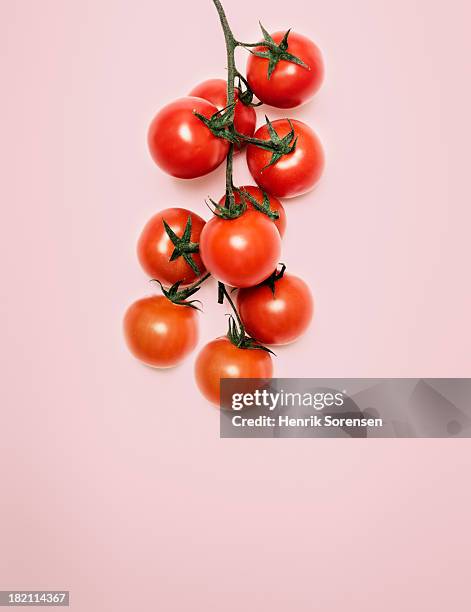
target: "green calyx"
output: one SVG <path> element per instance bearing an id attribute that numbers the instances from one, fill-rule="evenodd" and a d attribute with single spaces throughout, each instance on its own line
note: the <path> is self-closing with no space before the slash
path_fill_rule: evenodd
<path id="1" fill-rule="evenodd" d="M 167 290 L 158 279 L 154 279 L 160 286 L 165 297 L 173 303 L 177 305 L 193 308 L 200 311 L 202 309 L 195 304 L 201 304 L 200 300 L 189 300 L 187 299 L 199 291 L 201 284 L 211 275 L 208 274 L 196 284 L 191 285 L 188 287 L 181 289 L 180 288 L 182 281 L 178 281 Z"/>
<path id="2" fill-rule="evenodd" d="M 266 147 L 259 145 L 258 146 L 272 152 L 272 157 L 267 165 L 262 169 L 265 169 L 277 163 L 283 156 L 293 152 L 295 150 L 297 142 L 297 136 L 295 139 L 295 134 L 293 126 L 290 120 L 288 120 L 291 130 L 281 139 L 267 116 L 265 116 L 268 131 L 270 136 L 270 140 L 266 141 Z"/>
<path id="3" fill-rule="evenodd" d="M 263 170 L 275 164 L 285 155 L 292 153 L 296 149 L 297 141 L 297 137 L 295 137 L 295 131 L 290 119 L 287 119 L 291 129 L 283 138 L 279 136 L 270 120 L 265 116 L 268 131 L 270 139 L 266 140 L 250 137 L 245 137 L 237 133 L 237 135 L 246 142 L 257 147 L 272 153 L 272 156 L 269 162 L 262 170 Z"/>
<path id="4" fill-rule="evenodd" d="M 233 147 L 235 145 L 240 147 L 243 143 L 251 144 L 265 150 L 272 152 L 272 156 L 269 163 L 263 169 L 275 164 L 285 155 L 293 152 L 296 148 L 297 140 L 292 123 L 288 120 L 291 130 L 282 138 L 280 138 L 268 117 L 265 118 L 270 139 L 266 140 L 250 137 L 240 133 L 235 129 L 233 120 L 235 104 L 212 115 L 209 119 L 195 111 L 194 113 L 208 128 L 216 137 L 224 139 L 230 142 Z M 243 95 L 248 95 L 250 100 L 254 96 L 248 88 Z M 228 157 L 230 161 L 232 173 L 232 152 Z M 251 101 L 250 105 L 255 106 Z"/>
<path id="5" fill-rule="evenodd" d="M 215 113 L 209 118 L 195 111 L 193 111 L 196 117 L 201 120 L 216 137 L 224 139 L 233 144 L 240 145 L 240 140 L 234 129 L 234 121 L 235 103 L 234 103 Z"/>
<path id="6" fill-rule="evenodd" d="M 194 114 L 205 123 L 215 136 L 226 139 L 233 145 L 235 144 L 239 146 L 243 143 L 250 144 L 272 153 L 272 157 L 267 165 L 263 169 L 275 164 L 285 155 L 291 153 L 295 150 L 297 142 L 293 125 L 289 119 L 287 119 L 291 129 L 282 139 L 280 137 L 266 115 L 265 118 L 270 139 L 266 140 L 247 136 L 236 131 L 233 122 L 228 126 L 223 129 L 215 128 L 212 120 L 218 113 L 214 115 L 209 119 L 197 113 Z M 228 157 L 232 166 L 232 152 Z"/>
<path id="7" fill-rule="evenodd" d="M 165 220 L 163 218 L 163 224 L 166 232 L 175 247 L 169 260 L 170 261 L 174 261 L 180 257 L 182 257 L 191 268 L 196 275 L 200 274 L 199 268 L 191 255 L 199 252 L 199 243 L 195 243 L 191 241 L 192 221 L 191 217 L 189 214 L 183 235 L 179 238 Z"/>
<path id="8" fill-rule="evenodd" d="M 264 26 L 260 22 L 260 26 L 265 40 L 259 44 L 267 49 L 265 51 L 261 51 L 249 49 L 252 54 L 258 57 L 264 58 L 268 60 L 267 78 L 270 79 L 278 63 L 282 60 L 290 62 L 300 66 L 308 70 L 310 70 L 309 66 L 298 57 L 288 52 L 288 41 L 290 30 L 286 32 L 281 42 L 277 45 Z"/>
<path id="9" fill-rule="evenodd" d="M 218 303 L 223 305 L 224 299 L 227 299 L 235 315 L 228 315 L 228 328 L 227 337 L 232 344 L 238 348 L 252 350 L 262 350 L 275 355 L 272 351 L 247 334 L 238 312 L 224 284 L 218 281 Z"/>
<path id="10" fill-rule="evenodd" d="M 226 191 L 225 201 L 224 205 L 220 205 L 210 198 L 206 202 L 208 207 L 214 215 L 226 220 L 230 220 L 238 218 L 244 213 L 247 208 L 246 202 L 243 199 L 240 203 L 236 203 L 233 191 L 231 190 L 230 192 Z"/>
<path id="11" fill-rule="evenodd" d="M 255 209 L 269 217 L 271 220 L 275 221 L 279 219 L 279 215 L 278 211 L 275 211 L 270 208 L 270 202 L 268 194 L 263 190 L 263 199 L 261 203 L 257 199 L 244 189 L 236 188 L 235 191 L 240 195 L 241 199 L 250 202 Z"/>
<path id="12" fill-rule="evenodd" d="M 280 280 L 284 275 L 286 268 L 285 264 L 281 263 L 280 265 L 281 267 L 279 271 L 276 269 L 266 280 L 262 282 L 260 286 L 266 285 L 271 289 L 273 296 L 275 296 L 276 286 L 276 282 Z"/>
<path id="13" fill-rule="evenodd" d="M 233 315 L 228 315 L 229 322 L 228 327 L 227 337 L 233 345 L 234 344 L 237 348 L 252 350 L 262 350 L 275 355 L 275 353 L 251 337 L 246 334 L 244 329 L 240 327 Z"/>

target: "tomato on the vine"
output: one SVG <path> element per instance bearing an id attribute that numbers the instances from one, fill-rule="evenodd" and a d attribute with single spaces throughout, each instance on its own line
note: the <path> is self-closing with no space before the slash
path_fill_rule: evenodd
<path id="1" fill-rule="evenodd" d="M 226 337 L 220 337 L 206 344 L 197 356 L 195 367 L 195 375 L 197 384 L 202 394 L 212 403 L 219 404 L 220 400 L 220 379 L 225 378 L 271 378 L 273 374 L 273 366 L 272 359 L 269 353 L 263 350 L 238 348 Z"/>
<path id="2" fill-rule="evenodd" d="M 203 275 L 206 271 L 198 251 L 198 245 L 201 232 L 205 224 L 204 220 L 194 212 L 180 208 L 170 208 L 162 211 L 153 216 L 146 224 L 138 241 L 137 250 L 140 263 L 146 273 L 153 278 L 160 280 L 165 286 L 170 286 L 181 280 L 183 286 L 194 282 Z M 171 234 L 180 239 L 175 245 L 166 229 L 165 224 L 170 228 Z M 191 229 L 189 241 L 182 240 L 190 223 Z"/>
<path id="3" fill-rule="evenodd" d="M 308 38 L 294 32 L 290 32 L 287 41 L 288 45 L 286 51 L 301 60 L 305 65 L 300 65 L 284 59 L 278 61 L 270 77 L 268 76 L 269 58 L 250 54 L 247 64 L 247 79 L 250 87 L 259 100 L 266 104 L 280 108 L 294 108 L 310 100 L 321 86 L 324 75 L 324 66 L 321 53 L 317 46 Z M 277 32 L 271 35 L 274 42 L 278 45 L 282 42 L 285 36 L 285 32 Z M 254 53 L 261 52 L 267 52 L 267 47 L 262 45 L 253 49 Z"/>
<path id="4" fill-rule="evenodd" d="M 181 362 L 196 346 L 198 338 L 198 330 L 197 313 L 194 308 L 173 303 L 164 296 L 151 296 L 136 301 L 128 309 L 124 318 L 124 335 L 130 352 L 140 361 L 150 366 L 160 368 L 166 368 L 174 366 Z"/>
<path id="5" fill-rule="evenodd" d="M 227 82 L 222 79 L 210 79 L 201 83 L 191 90 L 189 95 L 207 100 L 216 106 L 219 111 L 227 107 Z M 245 104 L 239 100 L 240 90 L 235 87 L 235 101 L 234 126 L 237 132 L 249 137 L 253 136 L 256 124 L 256 114 L 254 108 Z"/>
<path id="6" fill-rule="evenodd" d="M 267 284 L 240 290 L 238 294 L 238 308 L 241 319 L 248 333 L 260 342 L 275 345 L 287 344 L 299 338 L 308 327 L 312 319 L 314 306 L 312 297 L 308 285 L 301 279 L 291 274 L 285 274 L 280 278 L 274 281 L 273 289 Z"/>
<path id="7" fill-rule="evenodd" d="M 233 219 L 224 219 L 216 215 L 206 223 L 200 237 L 200 253 L 206 269 L 218 280 L 233 287 L 248 287 L 259 283 L 266 279 L 276 268 L 281 250 L 281 240 L 280 235 L 274 223 L 266 216 L 256 211 L 248 210 L 238 217 Z"/>
<path id="8" fill-rule="evenodd" d="M 321 143 L 313 130 L 307 125 L 297 120 L 279 119 L 271 123 L 280 138 L 289 134 L 293 127 L 294 135 L 293 142 L 296 142 L 294 151 L 286 154 L 273 164 L 269 166 L 273 153 L 251 144 L 247 148 L 247 161 L 250 172 L 261 189 L 277 197 L 294 197 L 306 193 L 312 189 L 320 178 L 324 167 L 324 155 Z M 264 125 L 257 130 L 255 137 L 262 140 L 270 140 L 268 125 Z"/>
<path id="9" fill-rule="evenodd" d="M 283 237 L 286 229 L 287 220 L 286 219 L 286 214 L 283 206 L 278 199 L 271 195 L 267 194 L 270 209 L 274 212 L 278 213 L 278 218 L 273 220 L 279 232 L 281 237 Z M 257 201 L 262 206 L 264 199 L 263 191 L 257 187 L 253 186 L 243 186 L 238 189 L 245 191 Z M 236 204 L 240 204 L 242 199 L 239 193 L 235 190 L 234 195 Z M 251 202 L 246 197 L 247 210 L 257 210 Z M 219 201 L 219 205 L 224 205 L 227 196 L 223 196 Z"/>
<path id="10" fill-rule="evenodd" d="M 190 179 L 202 176 L 210 172 L 220 165 L 228 154 L 229 144 L 227 140 L 215 136 L 211 131 L 194 113 L 197 112 L 208 119 L 218 112 L 218 108 L 203 98 L 185 97 L 176 100 L 161 109 L 154 118 L 149 128 L 148 135 L 148 143 L 151 154 L 156 164 L 167 173 L 178 178 Z"/>

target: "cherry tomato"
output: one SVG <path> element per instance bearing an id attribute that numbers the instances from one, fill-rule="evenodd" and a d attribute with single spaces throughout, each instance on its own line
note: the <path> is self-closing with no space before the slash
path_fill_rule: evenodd
<path id="1" fill-rule="evenodd" d="M 284 274 L 284 276 L 275 282 L 275 289 L 274 294 L 269 286 L 265 285 L 240 290 L 238 294 L 238 310 L 247 332 L 261 343 L 279 345 L 290 343 L 300 337 L 310 324 L 313 314 L 313 300 L 309 288 L 304 281 L 297 277 L 289 274 Z"/>
<path id="2" fill-rule="evenodd" d="M 166 231 L 164 225 L 164 220 L 179 238 L 183 236 L 189 217 L 191 221 L 191 243 L 199 243 L 200 235 L 206 222 L 198 215 L 188 210 L 180 208 L 169 208 L 158 213 L 151 218 L 145 226 L 138 241 L 137 250 L 140 263 L 145 272 L 151 277 L 160 280 L 164 286 L 170 286 L 178 281 L 182 281 L 182 286 L 193 283 L 206 272 L 199 253 L 189 253 L 200 273 L 198 275 L 181 255 L 172 261 L 170 259 L 175 249 L 175 246 Z"/>
<path id="3" fill-rule="evenodd" d="M 286 213 L 280 201 L 276 198 L 270 195 L 269 198 L 270 209 L 278 213 L 279 217 L 274 222 L 282 238 L 286 229 Z M 259 188 L 252 186 L 244 186 L 239 188 L 247 192 L 261 204 L 263 203 L 263 192 Z M 257 210 L 250 201 L 247 201 L 247 210 Z M 236 203 L 240 203 L 241 199 L 240 195 L 235 191 L 235 199 Z M 220 206 L 224 204 L 226 199 L 224 195 L 219 201 Z"/>
<path id="4" fill-rule="evenodd" d="M 324 76 L 324 67 L 321 52 L 309 38 L 291 31 L 288 38 L 288 45 L 287 52 L 297 57 L 305 63 L 309 68 L 304 67 L 286 60 L 280 60 L 276 66 L 270 78 L 268 78 L 268 68 L 269 60 L 250 54 L 247 63 L 247 79 L 250 87 L 259 100 L 266 104 L 280 108 L 294 108 L 310 100 L 321 86 Z M 281 42 L 285 34 L 284 32 L 277 32 L 271 36 L 277 45 Z M 254 51 L 266 51 L 267 47 L 259 46 Z"/>
<path id="5" fill-rule="evenodd" d="M 210 79 L 199 84 L 191 91 L 189 95 L 201 98 L 207 100 L 216 106 L 219 111 L 227 107 L 227 83 L 222 79 Z M 250 137 L 254 134 L 256 123 L 256 114 L 254 108 L 246 105 L 239 101 L 239 91 L 236 87 L 235 92 L 236 107 L 235 108 L 234 123 L 236 130 L 240 133 Z"/>
<path id="6" fill-rule="evenodd" d="M 244 349 L 236 347 L 227 337 L 220 337 L 205 345 L 197 357 L 195 365 L 195 375 L 197 384 L 201 392 L 210 402 L 219 405 L 220 401 L 220 378 L 271 378 L 273 374 L 273 366 L 272 359 L 269 353 L 263 350 L 255 349 Z"/>
<path id="7" fill-rule="evenodd" d="M 233 287 L 247 287 L 260 283 L 272 273 L 277 265 L 281 250 L 281 239 L 275 225 L 268 217 L 255 211 L 247 210 L 239 218 L 228 220 L 215 216 L 204 226 L 200 239 L 200 253 L 207 270 L 220 281 Z"/>
<path id="8" fill-rule="evenodd" d="M 250 172 L 260 188 L 276 197 L 288 198 L 304 194 L 311 190 L 320 178 L 324 167 L 324 155 L 322 146 L 317 136 L 309 126 L 297 120 L 291 120 L 297 140 L 295 151 L 282 156 L 275 164 L 268 166 L 272 157 L 272 153 L 254 145 L 249 145 L 247 149 L 247 161 Z M 290 132 L 291 127 L 287 119 L 280 119 L 271 123 L 281 139 Z M 255 137 L 264 140 L 270 140 L 267 126 L 265 125 L 257 130 Z"/>
<path id="9" fill-rule="evenodd" d="M 148 143 L 151 154 L 156 164 L 167 173 L 178 178 L 190 179 L 202 176 L 210 172 L 220 165 L 227 155 L 229 147 L 228 141 L 214 136 L 210 130 L 193 112 L 196 111 L 209 119 L 218 109 L 209 102 L 200 98 L 190 97 L 185 97 L 176 100 L 160 110 L 151 123 L 148 133 Z"/>
<path id="10" fill-rule="evenodd" d="M 124 318 L 124 334 L 130 352 L 139 360 L 147 365 L 160 368 L 166 368 L 174 366 L 181 362 L 196 346 L 198 338 L 197 313 L 193 308 L 175 304 L 163 296 L 151 296 L 136 301 L 128 309 Z"/>

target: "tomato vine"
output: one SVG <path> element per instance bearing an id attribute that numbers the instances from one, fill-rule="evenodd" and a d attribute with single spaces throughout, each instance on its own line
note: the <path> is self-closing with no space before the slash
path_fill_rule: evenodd
<path id="1" fill-rule="evenodd" d="M 260 212 L 275 221 L 278 217 L 278 213 L 270 209 L 268 195 L 263 192 L 263 201 L 261 205 L 247 193 L 234 187 L 233 172 L 234 147 L 242 142 L 273 152 L 267 167 L 275 164 L 285 155 L 294 151 L 297 143 L 293 126 L 288 134 L 280 138 L 267 116 L 265 116 L 270 140 L 262 140 L 239 133 L 235 128 L 236 86 L 236 79 L 246 87 L 246 91 L 241 94 L 240 103 L 250 105 L 258 105 L 262 103 L 253 103 L 253 94 L 246 79 L 237 69 L 235 59 L 235 51 L 238 46 L 248 49 L 252 54 L 269 59 L 267 78 L 270 78 L 277 64 L 281 60 L 292 62 L 307 68 L 305 62 L 287 52 L 290 29 L 287 31 L 280 44 L 276 44 L 264 27 L 260 24 L 264 39 L 263 43 L 242 43 L 235 38 L 220 0 L 212 0 L 218 13 L 225 40 L 227 61 L 227 106 L 208 119 L 199 113 L 194 113 L 217 137 L 227 139 L 230 144 L 226 160 L 225 199 L 222 206 L 210 199 L 213 213 L 224 219 L 234 219 L 244 213 L 249 202 Z M 243 324 L 224 284 L 219 281 L 218 300 L 222 304 L 225 296 L 234 311 L 236 319 L 230 315 L 228 337 L 238 348 L 255 348 L 268 350 L 246 334 Z M 257 47 L 262 44 L 267 51 L 252 51 L 251 47 Z M 240 196 L 240 203 L 236 203 L 235 192 Z"/>
<path id="2" fill-rule="evenodd" d="M 266 124 L 256 129 L 256 114 L 252 107 L 268 104 L 280 108 L 293 108 L 309 100 L 323 81 L 323 66 L 321 53 L 312 41 L 290 30 L 270 34 L 261 24 L 261 40 L 251 43 L 239 41 L 234 35 L 220 0 L 213 0 L 224 35 L 227 60 L 227 80 L 211 79 L 199 84 L 191 93 L 164 106 L 155 116 L 148 129 L 148 146 L 155 164 L 169 174 L 180 179 L 193 179 L 208 174 L 225 161 L 225 195 L 217 202 L 211 199 L 206 202 L 214 215 L 208 222 L 186 209 L 169 209 L 153 217 L 144 229 L 138 244 L 138 256 L 145 271 L 159 283 L 164 295 L 134 302 L 125 317 L 125 336 L 131 352 L 143 362 L 156 367 L 166 367 L 177 364 L 195 347 L 197 340 L 196 310 L 201 302 L 193 298 L 204 282 L 212 276 L 218 281 L 218 303 L 230 305 L 227 335 L 206 345 L 200 353 L 195 366 L 197 382 L 204 395 L 212 401 L 219 401 L 219 379 L 228 373 L 227 362 L 240 377 L 271 377 L 273 370 L 269 349 L 260 343 L 283 344 L 298 338 L 308 325 L 312 314 L 312 299 L 308 288 L 301 279 L 285 274 L 285 265 L 278 263 L 281 257 L 281 241 L 286 223 L 285 211 L 277 197 L 293 197 L 311 190 L 322 173 L 324 159 L 321 144 L 310 127 L 299 121 L 287 119 L 272 121 L 265 115 Z M 234 154 L 247 144 L 247 165 L 257 186 L 235 187 L 233 177 Z M 249 52 L 246 77 L 238 70 L 234 54 L 238 46 Z M 280 160 L 297 150 L 290 164 L 279 164 Z M 236 307 L 230 287 L 239 288 Z M 281 330 L 284 316 L 290 327 L 288 331 Z M 299 304 L 304 305 L 304 317 L 298 317 Z M 275 315 L 271 308 L 275 298 L 278 308 Z"/>

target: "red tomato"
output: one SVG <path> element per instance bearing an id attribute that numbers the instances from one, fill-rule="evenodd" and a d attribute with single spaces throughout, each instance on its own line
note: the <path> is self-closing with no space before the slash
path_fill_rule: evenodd
<path id="1" fill-rule="evenodd" d="M 274 222 L 282 238 L 286 229 L 286 213 L 280 201 L 276 198 L 270 195 L 269 196 L 270 209 L 273 211 L 278 212 L 279 216 Z M 263 203 L 263 192 L 259 188 L 252 186 L 244 186 L 239 188 L 247 192 L 259 202 Z M 250 201 L 247 201 L 247 210 L 257 210 Z M 235 191 L 235 203 L 241 203 L 241 196 Z M 226 197 L 224 196 L 218 201 L 221 206 L 225 203 Z"/>
<path id="2" fill-rule="evenodd" d="M 197 311 L 193 308 L 174 304 L 164 296 L 152 296 L 135 301 L 127 310 L 124 320 L 124 334 L 130 352 L 140 361 L 150 366 L 161 368 L 165 368 L 174 366 L 181 362 L 196 346 L 198 338 Z"/>
<path id="3" fill-rule="evenodd" d="M 320 178 L 324 167 L 324 155 L 322 146 L 317 136 L 309 126 L 297 120 L 291 120 L 297 140 L 296 147 L 294 151 L 285 155 L 273 165 L 268 166 L 273 154 L 252 144 L 247 147 L 247 161 L 250 172 L 257 183 L 263 190 L 275 196 L 288 198 L 304 194 L 311 190 Z M 280 119 L 271 123 L 281 139 L 292 129 L 287 119 Z M 270 140 L 269 134 L 266 124 L 257 130 L 255 137 L 264 140 Z"/>
<path id="4" fill-rule="evenodd" d="M 201 98 L 207 100 L 216 106 L 219 111 L 227 107 L 227 83 L 222 79 L 210 79 L 199 84 L 191 91 L 189 95 Z M 250 137 L 254 134 L 256 123 L 256 115 L 255 110 L 252 106 L 248 106 L 239 101 L 239 91 L 236 87 L 235 92 L 236 105 L 235 109 L 234 122 L 236 130 L 240 133 Z"/>
<path id="5" fill-rule="evenodd" d="M 275 282 L 275 294 L 267 284 L 240 290 L 238 294 L 238 310 L 248 334 L 255 338 L 261 343 L 278 345 L 290 343 L 300 337 L 310 324 L 313 313 L 313 300 L 309 288 L 304 281 L 295 276 L 287 274 Z"/>
<path id="6" fill-rule="evenodd" d="M 220 401 L 220 378 L 271 378 L 273 373 L 273 366 L 272 359 L 269 353 L 263 350 L 255 349 L 245 349 L 239 348 L 232 344 L 226 336 L 214 340 L 205 345 L 197 357 L 195 365 L 195 375 L 197 384 L 201 392 L 210 402 L 219 405 Z"/>
<path id="7" fill-rule="evenodd" d="M 148 134 L 148 143 L 151 154 L 155 162 L 162 170 L 175 177 L 189 179 L 202 176 L 210 172 L 220 165 L 227 155 L 229 147 L 228 141 L 214 136 L 207 126 L 194 114 L 194 110 L 209 119 L 218 109 L 209 102 L 200 98 L 190 97 L 183 97 L 169 104 L 160 110 L 151 123 Z"/>
<path id="8" fill-rule="evenodd" d="M 276 268 L 281 250 L 281 238 L 274 224 L 268 217 L 255 211 L 248 210 L 236 219 L 228 220 L 215 216 L 207 222 L 201 234 L 200 241 L 200 253 L 206 268 L 215 278 L 224 283 L 233 287 L 247 287 L 260 283 L 269 276 Z"/>
<path id="9" fill-rule="evenodd" d="M 199 243 L 200 235 L 205 223 L 200 216 L 188 210 L 180 208 L 169 208 L 158 213 L 151 218 L 145 226 L 138 241 L 137 250 L 140 263 L 145 272 L 151 277 L 160 280 L 164 286 L 170 286 L 180 280 L 184 286 L 192 283 L 205 274 L 205 269 L 199 253 L 191 253 L 190 255 L 200 272 L 198 276 L 182 256 L 170 262 L 175 246 L 166 232 L 163 221 L 167 223 L 176 235 L 181 238 L 184 233 L 189 217 L 191 218 L 192 227 L 191 234 L 191 242 Z"/>
<path id="10" fill-rule="evenodd" d="M 280 60 L 268 80 L 268 68 L 269 60 L 250 54 L 247 63 L 247 79 L 252 90 L 259 100 L 266 104 L 280 108 L 291 108 L 296 107 L 310 100 L 321 86 L 324 75 L 324 67 L 321 52 L 309 38 L 291 31 L 288 38 L 288 47 L 287 52 L 297 57 L 305 63 L 309 69 L 286 60 Z M 285 32 L 277 32 L 271 36 L 278 45 L 283 39 Z M 267 47 L 259 46 L 254 51 L 266 51 Z"/>

